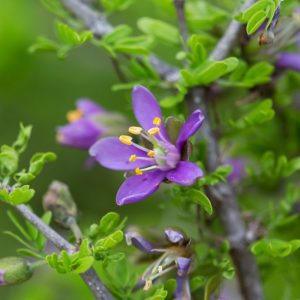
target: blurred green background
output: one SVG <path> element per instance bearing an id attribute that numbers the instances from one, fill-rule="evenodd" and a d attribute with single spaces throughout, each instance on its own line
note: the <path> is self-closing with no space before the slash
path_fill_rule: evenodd
<path id="1" fill-rule="evenodd" d="M 33 132 L 29 148 L 23 156 L 23 167 L 33 153 L 41 151 L 54 151 L 58 156 L 58 160 L 54 163 L 47 165 L 41 176 L 32 184 L 36 191 L 36 195 L 31 204 L 36 212 L 42 212 L 41 199 L 51 181 L 57 179 L 68 184 L 76 200 L 81 212 L 81 224 L 90 224 L 99 220 L 102 215 L 111 210 L 118 211 L 124 216 L 130 215 L 131 224 L 138 223 L 142 220 L 145 227 L 149 224 L 153 224 L 153 216 L 156 215 L 156 225 L 160 225 L 157 203 L 153 198 L 133 206 L 117 207 L 115 203 L 115 194 L 123 179 L 121 173 L 107 170 L 96 165 L 92 170 L 85 170 L 84 163 L 88 156 L 86 152 L 74 149 L 66 148 L 56 143 L 55 138 L 55 128 L 66 123 L 66 115 L 67 111 L 74 109 L 74 102 L 81 97 L 89 97 L 95 100 L 109 110 L 125 112 L 128 116 L 132 116 L 130 110 L 130 93 L 112 92 L 111 86 L 118 82 L 109 59 L 104 51 L 92 46 L 86 46 L 72 51 L 67 59 L 62 61 L 52 54 L 29 54 L 28 49 L 40 35 L 54 37 L 53 17 L 37 0 L 0 0 L 0 125 L 1 129 L 0 144 L 10 144 L 17 135 L 20 122 L 33 125 Z M 83 283 L 75 276 L 67 276 L 57 275 L 54 271 L 46 272 L 40 270 L 34 279 L 18 287 L 0 289 L 0 299 L 26 299 L 65 299 L 65 290 L 62 294 L 59 291 L 68 289 L 68 299 L 88 299 L 80 292 L 86 289 Z M 16 249 L 20 245 L 9 237 L 0 233 L 0 257 L 16 255 Z M 15 231 L 6 214 L 8 207 L 1 203 L 0 216 L 0 231 L 7 230 Z M 126 13 L 126 19 L 134 21 L 131 14 L 138 14 L 140 9 L 145 9 L 137 5 L 132 12 Z M 141 211 L 147 212 L 151 207 L 151 215 L 141 215 Z M 121 21 L 125 18 L 120 14 Z"/>

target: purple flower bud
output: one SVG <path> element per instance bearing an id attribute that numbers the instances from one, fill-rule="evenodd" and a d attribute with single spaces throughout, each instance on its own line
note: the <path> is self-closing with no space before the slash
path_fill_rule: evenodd
<path id="1" fill-rule="evenodd" d="M 69 229 L 71 224 L 77 217 L 78 213 L 76 203 L 75 203 L 67 185 L 58 181 L 53 181 L 49 187 L 47 192 L 43 198 L 43 206 L 45 211 L 51 211 L 53 215 L 55 222 L 64 227 Z"/>
<path id="2" fill-rule="evenodd" d="M 4 286 L 13 285 L 19 284 L 30 279 L 33 273 L 33 271 L 30 265 L 25 259 L 17 257 L 7 257 L 0 259 L 0 286 Z"/>
<path id="3" fill-rule="evenodd" d="M 176 231 L 172 229 L 166 229 L 165 231 L 165 235 L 167 239 L 169 242 L 174 244 L 181 243 L 185 240 L 183 234 L 178 231 Z"/>
<path id="4" fill-rule="evenodd" d="M 139 249 L 141 251 L 147 253 L 153 253 L 155 248 L 153 244 L 142 237 L 142 236 L 135 232 L 129 232 L 125 234 L 126 241 L 128 245 L 132 245 Z"/>
<path id="5" fill-rule="evenodd" d="M 284 52 L 280 53 L 277 59 L 276 66 L 279 68 L 286 68 L 294 70 L 298 72 L 300 72 L 300 54 L 298 53 L 293 53 Z"/>

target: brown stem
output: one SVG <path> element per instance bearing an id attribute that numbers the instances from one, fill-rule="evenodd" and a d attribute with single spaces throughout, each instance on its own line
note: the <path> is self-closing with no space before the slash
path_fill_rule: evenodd
<path id="1" fill-rule="evenodd" d="M 76 251 L 75 247 L 66 240 L 50 227 L 46 224 L 36 215 L 28 208 L 24 205 L 17 205 L 16 208 L 24 218 L 28 220 L 32 224 L 50 241 L 60 250 L 65 250 L 72 253 Z M 100 280 L 97 274 L 93 268 L 91 268 L 84 273 L 79 274 L 88 287 L 93 294 L 96 300 L 113 300 L 112 296 L 107 289 Z"/>

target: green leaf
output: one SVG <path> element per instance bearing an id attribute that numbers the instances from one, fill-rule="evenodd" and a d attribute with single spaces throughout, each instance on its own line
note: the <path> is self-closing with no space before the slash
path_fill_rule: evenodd
<path id="1" fill-rule="evenodd" d="M 20 124 L 20 130 L 16 140 L 13 144 L 12 147 L 16 152 L 20 154 L 20 153 L 24 152 L 27 147 L 29 139 L 30 139 L 32 128 L 32 126 L 28 126 L 24 127 L 23 124 Z"/>
<path id="2" fill-rule="evenodd" d="M 254 243 L 251 247 L 251 250 L 253 254 L 257 256 L 264 255 L 274 257 L 285 257 L 290 255 L 298 249 L 300 248 L 300 240 L 285 241 L 277 239 L 264 239 Z"/>
<path id="3" fill-rule="evenodd" d="M 36 178 L 37 175 L 39 175 L 43 168 L 46 163 L 54 161 L 56 159 L 56 155 L 52 152 L 48 152 L 44 153 L 38 153 L 34 154 L 30 161 L 30 166 L 28 172 L 23 171 L 16 174 L 15 173 L 14 179 L 18 182 L 24 184 L 28 183 Z"/>
<path id="4" fill-rule="evenodd" d="M 17 188 L 16 188 L 11 192 L 9 192 L 5 189 L 0 189 L 0 199 L 12 205 L 17 205 L 21 204 L 26 203 L 31 200 L 35 193 L 36 192 L 27 185 L 25 185 Z"/>
<path id="5" fill-rule="evenodd" d="M 181 74 L 188 86 L 206 85 L 218 79 L 228 73 L 233 71 L 237 67 L 238 63 L 238 58 L 231 57 L 221 61 L 214 61 L 210 60 L 206 61 L 202 64 L 196 68 L 190 71 L 186 70 L 181 70 Z"/>
<path id="6" fill-rule="evenodd" d="M 44 257 L 36 252 L 26 248 L 20 248 L 16 250 L 18 251 L 17 252 L 22 255 L 27 256 L 28 256 L 38 259 L 44 259 Z"/>
<path id="7" fill-rule="evenodd" d="M 213 209 L 210 201 L 206 195 L 201 191 L 199 190 L 193 189 L 188 192 L 188 194 L 189 196 L 194 203 L 198 204 L 210 215 L 212 215 L 213 211 Z"/>
<path id="8" fill-rule="evenodd" d="M 213 275 L 213 276 L 209 278 L 205 286 L 204 299 L 205 300 L 209 300 L 211 296 L 216 290 L 220 288 L 221 282 L 222 282 L 221 277 L 220 275 Z"/>
<path id="9" fill-rule="evenodd" d="M 57 52 L 60 46 L 55 42 L 45 37 L 38 37 L 35 43 L 29 47 L 28 51 L 32 54 L 38 52 L 38 51 Z"/>
<path id="10" fill-rule="evenodd" d="M 214 185 L 219 183 L 222 182 L 226 182 L 226 178 L 232 171 L 232 166 L 230 165 L 222 165 L 224 166 L 219 166 L 214 172 L 210 173 L 199 179 L 200 186 L 210 185 Z"/>
<path id="11" fill-rule="evenodd" d="M 7 214 L 8 216 L 11 221 L 17 228 L 20 232 L 27 240 L 31 240 L 31 237 L 30 236 L 25 229 L 24 229 L 22 224 L 20 224 L 20 223 L 15 215 L 9 210 L 8 209 Z"/>
<path id="12" fill-rule="evenodd" d="M 163 289 L 165 288 L 160 288 L 156 290 L 153 296 L 146 298 L 146 300 L 162 300 L 166 299 L 166 298 L 168 294 L 169 293 L 165 290 Z"/>
<path id="13" fill-rule="evenodd" d="M 95 245 L 95 252 L 99 252 L 108 250 L 114 247 L 118 244 L 123 240 L 123 232 L 120 230 L 118 230 L 106 237 L 98 240 Z"/>
<path id="14" fill-rule="evenodd" d="M 138 19 L 137 25 L 140 30 L 146 34 L 150 35 L 159 40 L 175 45 L 179 45 L 180 43 L 180 35 L 178 30 L 176 27 L 169 24 L 160 20 L 158 20 L 146 17 L 145 17 Z"/>
<path id="15" fill-rule="evenodd" d="M 202 276 L 195 276 L 197 277 L 193 277 L 190 283 L 191 285 L 191 292 L 194 292 L 200 288 L 205 284 L 205 278 Z"/>
<path id="16" fill-rule="evenodd" d="M 250 35 L 257 31 L 257 30 L 262 24 L 265 20 L 266 20 L 267 16 L 266 12 L 262 11 L 257 11 L 256 13 L 252 15 L 247 24 L 246 29 L 247 34 Z"/>
<path id="17" fill-rule="evenodd" d="M 19 159 L 18 152 L 11 147 L 6 145 L 1 146 L 0 157 L 0 176 L 2 179 L 11 175 L 17 171 Z"/>
<path id="18" fill-rule="evenodd" d="M 47 240 L 47 238 L 40 232 L 38 232 L 38 234 L 36 238 L 36 241 L 38 249 L 41 251 L 43 250 L 46 244 Z M 43 222 L 47 225 L 49 225 L 51 221 L 52 217 L 52 213 L 50 211 L 46 211 L 41 218 Z"/>
<path id="19" fill-rule="evenodd" d="M 94 37 L 93 36 L 92 32 L 84 32 L 80 34 L 78 33 L 67 25 L 63 23 L 59 22 L 56 25 L 57 30 L 58 34 L 62 41 L 66 43 L 67 44 L 74 46 L 78 46 L 81 45 L 90 40 Z"/>
<path id="20" fill-rule="evenodd" d="M 290 176 L 297 171 L 299 171 L 300 169 L 300 158 L 298 157 L 293 159 L 289 161 L 288 161 L 283 172 L 283 176 L 287 177 Z"/>
<path id="21" fill-rule="evenodd" d="M 116 44 L 119 40 L 129 36 L 132 32 L 132 28 L 127 25 L 123 24 L 116 27 L 115 27 L 113 31 L 108 33 L 102 38 L 102 42 L 112 45 Z"/>
<path id="22" fill-rule="evenodd" d="M 224 10 L 208 2 L 204 1 L 187 1 L 185 7 L 186 16 L 188 24 L 193 30 L 206 29 L 211 29 L 215 26 L 219 26 L 222 22 L 226 21 L 228 13 Z"/>
<path id="23" fill-rule="evenodd" d="M 120 215 L 114 212 L 110 212 L 108 213 L 102 217 L 99 223 L 99 230 L 101 234 L 108 234 L 112 232 L 117 227 L 120 222 Z"/>
<path id="24" fill-rule="evenodd" d="M 261 101 L 252 105 L 250 110 L 242 117 L 238 120 L 234 122 L 232 121 L 231 120 L 230 125 L 237 129 L 243 130 L 256 125 L 262 124 L 270 120 L 274 117 L 275 113 L 273 109 L 272 108 L 272 101 L 268 99 Z"/>
<path id="25" fill-rule="evenodd" d="M 101 0 L 101 3 L 103 7 L 106 11 L 110 12 L 110 13 L 127 9 L 134 1 L 135 0 Z"/>
<path id="26" fill-rule="evenodd" d="M 28 243 L 21 238 L 21 237 L 14 233 L 10 231 L 4 231 L 3 233 L 10 236 L 20 243 L 24 246 L 34 251 L 36 250 Z"/>
<path id="27" fill-rule="evenodd" d="M 41 0 L 42 4 L 51 12 L 59 17 L 64 18 L 68 18 L 69 16 L 69 15 L 64 8 L 64 7 L 60 1 L 58 0 Z"/>
<path id="28" fill-rule="evenodd" d="M 149 49 L 152 45 L 153 41 L 150 37 L 144 36 L 137 36 L 135 37 L 127 37 L 119 40 L 117 44 L 114 45 L 113 50 L 117 52 L 132 54 L 148 55 L 149 53 Z"/>

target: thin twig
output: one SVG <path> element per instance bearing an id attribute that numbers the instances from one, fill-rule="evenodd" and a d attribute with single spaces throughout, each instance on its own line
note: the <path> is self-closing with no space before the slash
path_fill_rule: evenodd
<path id="1" fill-rule="evenodd" d="M 186 21 L 184 7 L 185 9 L 185 0 L 173 0 L 177 16 L 179 29 L 183 40 L 183 44 L 184 50 L 188 51 L 187 50 L 187 47 L 186 42 L 188 38 L 188 32 L 187 25 Z"/>
<path id="2" fill-rule="evenodd" d="M 21 215 L 37 228 L 41 233 L 59 249 L 68 251 L 70 253 L 74 253 L 76 250 L 76 248 L 45 223 L 28 208 L 24 205 L 19 205 L 15 207 L 21 214 Z M 88 287 L 93 294 L 96 300 L 113 300 L 113 298 L 109 292 L 100 280 L 97 274 L 93 268 L 91 268 L 84 273 L 80 274 L 81 277 Z"/>

